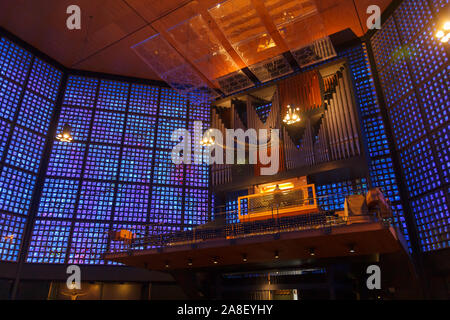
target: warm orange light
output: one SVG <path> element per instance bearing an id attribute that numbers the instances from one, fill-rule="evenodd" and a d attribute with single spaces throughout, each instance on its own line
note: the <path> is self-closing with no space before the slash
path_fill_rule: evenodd
<path id="1" fill-rule="evenodd" d="M 294 188 L 294 184 L 292 182 L 288 182 L 286 183 L 278 184 L 278 186 L 279 190 L 286 190 Z M 275 185 L 264 186 L 262 191 L 263 193 L 267 193 L 275 191 L 277 187 L 277 184 L 273 184 Z"/>

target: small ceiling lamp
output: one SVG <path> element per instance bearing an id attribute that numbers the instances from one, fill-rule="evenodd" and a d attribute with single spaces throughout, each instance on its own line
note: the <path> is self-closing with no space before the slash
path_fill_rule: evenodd
<path id="1" fill-rule="evenodd" d="M 242 257 L 243 262 L 247 262 L 248 261 L 247 256 L 246 254 L 243 254 Z"/>
<path id="2" fill-rule="evenodd" d="M 217 258 L 213 258 L 213 262 L 214 264 L 218 264 L 218 259 Z"/>
<path id="3" fill-rule="evenodd" d="M 205 147 L 209 147 L 213 145 L 214 145 L 215 140 L 214 137 L 212 137 L 210 133 L 212 131 L 208 130 L 203 137 L 203 138 L 200 142 L 201 145 Z"/>
<path id="4" fill-rule="evenodd" d="M 285 116 L 283 120 L 284 123 L 288 125 L 294 124 L 300 121 L 302 121 L 298 112 L 300 111 L 299 108 L 294 109 L 289 105 L 288 104 L 288 109 Z"/>
<path id="5" fill-rule="evenodd" d="M 443 43 L 448 43 L 450 39 L 450 20 L 446 20 L 438 30 L 435 37 Z"/>
<path id="6" fill-rule="evenodd" d="M 310 257 L 311 256 L 315 256 L 315 248 L 311 247 L 309 250 Z"/>
<path id="7" fill-rule="evenodd" d="M 275 251 L 274 259 L 275 257 L 275 259 L 279 259 L 279 252 L 277 251 Z"/>
<path id="8" fill-rule="evenodd" d="M 71 133 L 72 129 L 72 128 L 70 125 L 66 124 L 63 127 L 63 128 L 56 138 L 60 141 L 63 142 L 72 142 L 73 138 Z"/>
<path id="9" fill-rule="evenodd" d="M 193 264 L 192 259 L 188 259 L 188 266 L 192 266 Z"/>
<path id="10" fill-rule="evenodd" d="M 354 244 L 350 244 L 349 247 L 349 253 L 355 253 L 356 252 L 355 247 L 355 245 Z"/>

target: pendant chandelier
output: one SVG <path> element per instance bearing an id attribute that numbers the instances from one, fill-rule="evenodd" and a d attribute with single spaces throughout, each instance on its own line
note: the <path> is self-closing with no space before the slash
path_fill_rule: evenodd
<path id="1" fill-rule="evenodd" d="M 286 114 L 283 120 L 284 123 L 288 125 L 294 124 L 301 121 L 301 119 L 299 113 L 299 108 L 294 109 L 289 105 L 288 105 Z"/>

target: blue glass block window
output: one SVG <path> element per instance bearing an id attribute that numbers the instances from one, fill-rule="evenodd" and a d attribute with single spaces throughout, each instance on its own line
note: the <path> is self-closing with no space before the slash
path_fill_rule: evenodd
<path id="1" fill-rule="evenodd" d="M 385 97 L 388 104 L 388 106 L 392 106 L 395 102 L 399 100 L 407 93 L 414 88 L 413 87 L 412 80 L 408 70 L 407 65 L 404 59 L 399 59 L 392 62 L 392 64 L 386 66 L 380 73 L 380 78 L 383 88 L 389 88 L 389 90 L 384 90 Z"/>
<path id="2" fill-rule="evenodd" d="M 394 134 L 397 147 L 401 149 L 405 147 L 409 144 L 425 135 L 425 128 L 415 94 L 413 94 L 403 99 L 395 106 L 389 110 L 389 115 L 391 119 Z"/>
<path id="3" fill-rule="evenodd" d="M 345 200 L 346 196 L 354 194 L 365 194 L 367 191 L 367 182 L 365 178 L 364 178 L 354 180 L 344 181 L 323 185 L 317 185 L 317 201 L 320 207 L 324 210 L 331 211 L 340 210 L 344 209 Z"/>
<path id="4" fill-rule="evenodd" d="M 183 175 L 184 169 L 183 164 L 174 164 L 171 159 L 171 150 L 164 151 L 162 150 L 157 150 L 155 156 L 154 174 L 153 181 L 155 183 L 163 184 L 182 185 L 183 183 Z"/>
<path id="5" fill-rule="evenodd" d="M 57 263 L 61 264 L 65 262 L 65 258 L 67 250 L 71 226 L 71 222 L 67 221 L 45 220 L 36 220 L 34 226 L 27 259 L 27 263 Z"/>
<path id="6" fill-rule="evenodd" d="M 61 79 L 63 73 L 61 72 L 50 65 L 36 58 L 34 61 L 28 81 L 27 88 L 47 98 L 52 101 L 56 100 Z"/>
<path id="7" fill-rule="evenodd" d="M 77 211 L 77 219 L 110 220 L 113 205 L 114 189 L 114 183 L 100 182 L 83 181 L 81 191 L 78 210 Z"/>
<path id="8" fill-rule="evenodd" d="M 417 196 L 441 185 L 435 161 L 432 153 L 429 139 L 427 138 L 401 152 L 400 155 L 404 174 L 406 178 L 406 181 L 409 191 L 411 197 Z"/>
<path id="9" fill-rule="evenodd" d="M 71 245 L 68 264 L 104 264 L 102 257 L 103 253 L 106 251 L 108 240 L 109 225 L 104 223 L 95 223 L 77 222 L 74 227 L 72 243 Z"/>
<path id="10" fill-rule="evenodd" d="M 374 157 L 389 155 L 390 152 L 384 126 L 382 116 L 378 115 L 366 120 L 363 123 L 364 128 L 367 139 L 368 150 L 371 158 Z"/>
<path id="11" fill-rule="evenodd" d="M 373 186 L 381 188 L 383 192 L 390 200 L 392 202 L 400 201 L 400 197 L 397 184 L 394 170 L 392 160 L 391 158 L 381 158 L 379 159 L 372 159 L 370 174 L 371 176 Z"/>
<path id="12" fill-rule="evenodd" d="M 371 40 L 372 47 L 374 52 L 374 56 L 376 64 L 379 70 L 381 70 L 385 64 L 391 60 L 395 59 L 398 53 L 401 48 L 401 44 L 396 28 L 394 18 L 390 17 L 383 25 L 382 29 L 375 33 Z"/>
<path id="13" fill-rule="evenodd" d="M 209 208 L 208 204 L 209 198 L 209 191 L 202 189 L 195 189 L 187 188 L 185 198 L 185 207 L 184 224 L 191 225 L 198 225 L 206 223 L 208 220 L 209 212 L 208 214 Z"/>
<path id="14" fill-rule="evenodd" d="M 450 120 L 450 96 L 448 92 L 450 85 L 450 65 L 449 65 L 434 76 L 419 88 L 419 96 L 424 108 L 424 113 L 427 118 L 427 122 L 430 129 L 432 130 L 446 123 Z"/>
<path id="15" fill-rule="evenodd" d="M 430 0 L 436 12 L 440 12 L 449 2 L 449 0 Z"/>
<path id="16" fill-rule="evenodd" d="M 208 187 L 209 183 L 209 167 L 210 166 L 206 165 L 186 164 L 186 177 L 185 181 L 186 185 L 196 187 Z"/>
<path id="17" fill-rule="evenodd" d="M 118 190 L 115 210 L 114 217 L 114 221 L 142 222 L 146 222 L 147 216 L 147 211 L 149 199 L 150 190 L 149 186 L 142 185 L 120 184 Z"/>
<path id="18" fill-rule="evenodd" d="M 92 130 L 92 136 L 91 138 L 93 142 L 97 142 L 119 144 L 121 143 L 122 135 L 124 127 L 125 115 L 123 114 L 99 111 L 96 111 L 94 118 L 94 122 Z"/>
<path id="19" fill-rule="evenodd" d="M 69 76 L 65 93 L 63 101 L 63 104 L 68 105 L 74 106 L 93 107 L 95 102 L 96 97 L 96 93 L 98 85 L 98 80 L 96 79 L 76 76 Z"/>
<path id="20" fill-rule="evenodd" d="M 1 159 L 6 146 L 7 141 L 10 130 L 10 124 L 5 121 L 1 119 L 0 120 L 0 159 Z"/>
<path id="21" fill-rule="evenodd" d="M 55 141 L 53 146 L 52 151 L 49 162 L 47 173 L 48 176 L 64 177 L 71 178 L 78 178 L 81 176 L 81 172 L 85 149 L 85 145 L 80 143 L 76 143 L 74 142 L 70 143 Z"/>
<path id="22" fill-rule="evenodd" d="M 155 223 L 164 223 L 181 224 L 183 190 L 180 188 L 173 187 L 153 186 L 151 202 L 151 213 L 149 219 L 150 222 Z"/>
<path id="23" fill-rule="evenodd" d="M 123 181 L 133 182 L 148 183 L 151 181 L 152 159 L 152 150 L 139 149 L 131 148 L 124 148 L 123 153 L 120 172 L 120 180 Z"/>
<path id="24" fill-rule="evenodd" d="M 142 115 L 136 115 L 130 114 L 127 119 L 127 123 L 125 133 L 125 145 L 135 146 L 148 148 L 152 148 L 154 144 L 155 134 L 156 118 Z"/>
<path id="25" fill-rule="evenodd" d="M 98 108 L 117 111 L 125 111 L 127 102 L 129 84 L 115 81 L 101 80 L 98 98 L 97 107 Z"/>
<path id="26" fill-rule="evenodd" d="M 7 154 L 6 163 L 37 174 L 39 168 L 41 156 L 44 148 L 45 139 L 40 136 L 18 127 L 17 126 L 14 130 L 11 142 Z"/>
<path id="27" fill-rule="evenodd" d="M 66 123 L 72 127 L 72 134 L 74 141 L 87 141 L 89 134 L 89 129 L 92 116 L 92 110 L 79 108 L 66 107 L 62 107 L 60 117 L 58 123 L 57 132 L 60 133 Z"/>
<path id="28" fill-rule="evenodd" d="M 21 93 L 23 89 L 11 82 L 7 80 L 0 77 L 0 117 L 4 118 L 8 120 L 13 121 L 15 113 L 17 111 Z"/>
<path id="29" fill-rule="evenodd" d="M 161 88 L 161 92 L 159 114 L 161 116 L 180 118 L 186 118 L 187 108 L 187 102 L 184 97 L 178 94 L 175 90 L 168 88 Z"/>
<path id="30" fill-rule="evenodd" d="M 29 69 L 31 64 L 32 59 L 32 55 L 17 45 L 11 42 L 4 38 L 0 38 L 0 75 L 4 76 L 20 84 L 24 84 Z"/>
<path id="31" fill-rule="evenodd" d="M 435 34 L 437 33 L 437 29 L 429 26 L 415 39 L 409 45 L 411 53 L 410 58 L 412 73 L 417 83 L 421 83 L 432 74 L 448 62 L 448 58 L 444 44 L 435 38 Z"/>
<path id="32" fill-rule="evenodd" d="M 36 177 L 27 173 L 4 166 L 0 178 L 0 209 L 14 213 L 26 215 L 30 206 L 32 194 L 34 188 Z"/>
<path id="33" fill-rule="evenodd" d="M 25 225 L 26 219 L 22 217 L 12 215 L 0 212 L 0 261 L 6 261 L 13 262 L 17 261 Z"/>
<path id="34" fill-rule="evenodd" d="M 421 243 L 424 251 L 428 251 L 448 248 L 450 245 L 450 227 L 449 210 L 443 190 L 438 190 L 412 201 L 412 207 L 415 215 Z"/>
<path id="35" fill-rule="evenodd" d="M 24 96 L 18 119 L 18 123 L 23 126 L 44 135 L 47 134 L 48 128 L 49 127 L 54 105 L 47 100 L 27 91 Z"/>
<path id="36" fill-rule="evenodd" d="M 184 120 L 158 118 L 158 134 L 156 138 L 156 147 L 163 149 L 171 149 L 181 141 L 181 138 L 177 141 L 172 141 L 171 138 L 173 132 L 178 129 L 186 129 L 186 121 Z"/>
<path id="37" fill-rule="evenodd" d="M 38 217 L 55 218 L 72 218 L 74 214 L 75 206 L 79 185 L 78 181 L 54 179 L 46 179 L 44 184 L 39 206 L 38 211 Z"/>
<path id="38" fill-rule="evenodd" d="M 136 113 L 140 113 L 148 115 L 156 115 L 157 111 L 158 102 L 159 88 L 150 86 L 133 84 L 131 88 L 131 91 L 129 105 L 129 112 Z"/>
<path id="39" fill-rule="evenodd" d="M 239 223 L 238 212 L 238 200 L 236 199 L 231 199 L 227 200 L 225 208 L 226 212 L 226 223 L 229 224 Z"/>
<path id="40" fill-rule="evenodd" d="M 189 108 L 189 119 L 193 121 L 200 121 L 208 123 L 210 122 L 210 115 L 211 107 L 207 104 L 201 104 L 199 105 L 190 105 Z"/>
<path id="41" fill-rule="evenodd" d="M 395 11 L 394 15 L 398 26 L 399 32 L 401 36 L 404 43 L 409 42 L 432 18 L 431 10 L 428 5 L 427 0 L 408 0 L 402 2 L 398 9 Z"/>
<path id="42" fill-rule="evenodd" d="M 85 174 L 84 175 L 85 178 L 98 179 L 114 180 L 116 179 L 119 162 L 119 154 L 120 148 L 111 146 L 99 145 L 90 145 L 86 162 Z"/>
<path id="43" fill-rule="evenodd" d="M 447 125 L 441 129 L 436 132 L 433 136 L 433 142 L 436 146 L 437 154 L 439 160 L 445 183 L 450 183 L 450 123 L 447 123 Z"/>

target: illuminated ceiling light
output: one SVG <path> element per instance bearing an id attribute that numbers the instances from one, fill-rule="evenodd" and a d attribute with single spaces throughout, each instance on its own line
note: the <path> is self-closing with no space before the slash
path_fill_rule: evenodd
<path id="1" fill-rule="evenodd" d="M 66 124 L 63 127 L 63 128 L 60 133 L 56 136 L 56 139 L 62 142 L 72 142 L 73 138 L 71 133 L 72 129 L 72 128 L 70 125 Z"/>
<path id="2" fill-rule="evenodd" d="M 214 264 L 218 264 L 218 259 L 217 258 L 213 258 L 213 262 Z"/>
<path id="3" fill-rule="evenodd" d="M 450 21 L 446 21 L 442 26 L 443 27 L 439 28 L 435 36 L 439 40 L 443 43 L 448 43 L 450 39 Z"/>
<path id="4" fill-rule="evenodd" d="M 193 265 L 192 259 L 188 259 L 188 265 L 191 266 Z"/>
<path id="5" fill-rule="evenodd" d="M 355 247 L 352 243 L 350 246 L 349 244 L 349 253 L 355 253 L 356 252 Z"/>
<path id="6" fill-rule="evenodd" d="M 210 135 L 211 130 L 208 130 L 203 137 L 203 138 L 200 142 L 201 145 L 205 147 L 209 147 L 215 144 L 215 138 Z"/>
<path id="7" fill-rule="evenodd" d="M 278 185 L 278 189 L 281 190 L 286 190 L 294 188 L 294 184 L 291 182 L 286 182 L 288 183 L 283 183 Z M 264 186 L 263 189 L 263 193 L 273 192 L 274 191 L 277 189 L 277 185 L 275 183 L 274 185 Z"/>
<path id="8" fill-rule="evenodd" d="M 279 252 L 277 251 L 275 251 L 274 259 L 275 257 L 275 259 L 279 259 Z"/>
<path id="9" fill-rule="evenodd" d="M 315 256 L 315 247 L 314 249 L 313 247 L 309 249 L 309 252 L 310 256 Z"/>
<path id="10" fill-rule="evenodd" d="M 165 264 L 165 268 L 169 268 L 170 266 L 168 260 Z"/>
<path id="11" fill-rule="evenodd" d="M 283 120 L 283 122 L 287 124 L 288 125 L 294 124 L 301 121 L 300 115 L 296 112 L 299 112 L 299 108 L 296 108 L 294 111 L 288 104 L 288 109 L 286 114 Z"/>
<path id="12" fill-rule="evenodd" d="M 247 262 L 248 260 L 247 259 L 247 255 L 245 254 L 243 254 L 242 258 L 243 262 Z"/>

